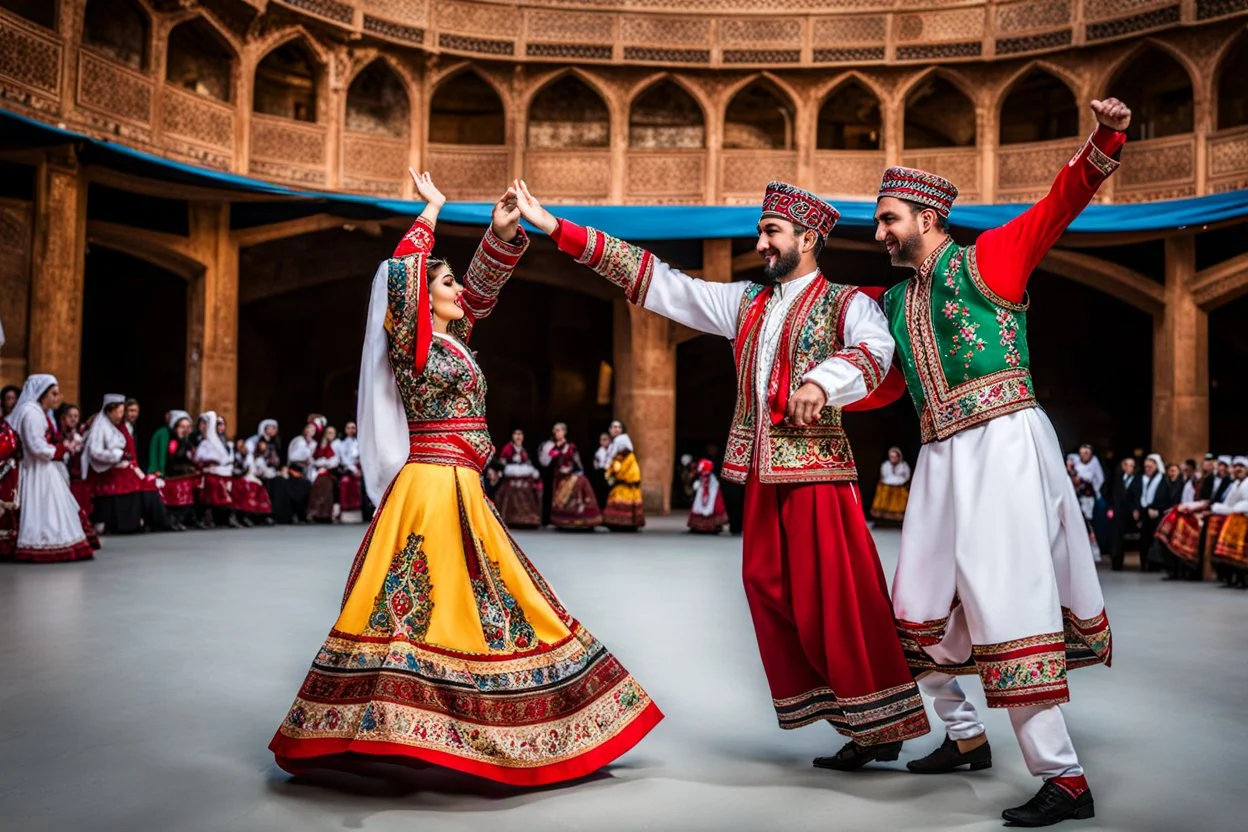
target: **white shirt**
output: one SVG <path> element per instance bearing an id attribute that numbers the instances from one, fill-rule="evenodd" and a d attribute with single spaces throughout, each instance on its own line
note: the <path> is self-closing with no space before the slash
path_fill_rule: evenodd
<path id="1" fill-rule="evenodd" d="M 1225 495 L 1222 502 L 1212 504 L 1209 510 L 1213 513 L 1223 515 L 1243 513 L 1248 513 L 1248 479 L 1233 480 L 1232 484 Z"/>
<path id="2" fill-rule="evenodd" d="M 644 308 L 697 330 L 735 340 L 738 314 L 742 299 L 751 284 L 747 282 L 722 283 L 693 279 L 656 258 Z M 756 406 L 761 417 L 768 412 L 767 389 L 786 315 L 793 303 L 818 275 L 816 271 L 777 286 L 764 314 L 755 382 Z M 842 343 L 846 345 L 864 344 L 882 371 L 886 371 L 892 361 L 895 345 L 882 309 L 868 296 L 858 293 L 851 301 L 844 317 Z M 833 356 L 804 374 L 803 381 L 813 381 L 823 389 L 828 398 L 827 406 L 844 407 L 865 397 L 870 392 L 860 370 L 847 360 Z"/>
<path id="3" fill-rule="evenodd" d="M 594 467 L 599 470 L 605 470 L 609 467 L 612 460 L 611 451 L 612 446 L 609 444 L 605 447 L 600 447 L 596 450 L 594 460 Z"/>
<path id="4" fill-rule="evenodd" d="M 896 465 L 887 460 L 881 464 L 881 472 L 880 483 L 891 486 L 902 486 L 909 482 L 911 478 L 911 470 L 909 464 L 903 460 Z"/>
<path id="5" fill-rule="evenodd" d="M 1151 477 L 1144 475 L 1142 486 L 1140 501 L 1140 507 L 1146 509 L 1150 507 L 1155 497 L 1157 491 L 1164 478 L 1164 474 L 1159 470 L 1156 474 Z"/>

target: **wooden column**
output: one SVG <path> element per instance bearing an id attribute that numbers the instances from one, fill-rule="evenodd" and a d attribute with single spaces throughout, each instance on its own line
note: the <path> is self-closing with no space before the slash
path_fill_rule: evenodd
<path id="1" fill-rule="evenodd" d="M 51 373 L 57 377 L 61 391 L 67 400 L 75 401 L 80 398 L 80 365 L 82 344 L 87 185 L 71 147 L 53 149 L 37 168 L 34 241 L 32 251 L 27 372 L 32 373 Z"/>
<path id="2" fill-rule="evenodd" d="M 238 246 L 231 237 L 229 225 L 229 203 L 192 202 L 190 208 L 191 253 L 194 259 L 204 264 L 204 269 L 192 282 L 189 294 L 187 368 L 187 410 L 195 416 L 210 409 L 225 416 L 232 432 L 237 431 L 238 297 Z"/>
<path id="3" fill-rule="evenodd" d="M 0 351 L 0 385 L 21 385 L 26 376 L 28 320 L 30 301 L 31 263 L 31 247 L 33 232 L 33 204 L 28 201 L 0 198 L 0 323 L 4 328 L 5 342 Z"/>
<path id="4" fill-rule="evenodd" d="M 1169 462 L 1191 458 L 1200 459 L 1209 449 L 1209 390 L 1207 314 L 1197 303 L 1190 290 L 1195 273 L 1195 241 L 1192 235 L 1169 237 L 1165 242 L 1165 308 L 1154 320 L 1154 393 L 1152 447 Z"/>
<path id="5" fill-rule="evenodd" d="M 670 513 L 672 480 L 674 475 L 676 382 L 676 346 L 669 320 L 618 299 L 614 307 L 615 401 L 616 416 L 624 422 L 633 440 L 642 471 L 643 495 L 646 511 L 664 514 Z"/>

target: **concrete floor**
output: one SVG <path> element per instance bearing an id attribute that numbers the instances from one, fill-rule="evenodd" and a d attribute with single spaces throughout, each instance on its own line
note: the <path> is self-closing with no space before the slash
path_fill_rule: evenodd
<path id="1" fill-rule="evenodd" d="M 437 772 L 392 771 L 382 780 L 332 774 L 295 782 L 275 767 L 266 746 L 333 619 L 362 527 L 259 529 L 107 540 L 96 562 L 53 566 L 0 565 L 0 828 L 16 830 L 238 830 L 599 830 L 983 830 L 1000 828 L 999 810 L 1023 802 L 1034 790 L 1002 711 L 987 712 L 996 765 L 991 771 L 934 778 L 907 775 L 904 761 L 927 752 L 939 737 L 913 742 L 887 770 L 848 775 L 814 770 L 808 760 L 837 749 L 842 740 L 823 724 L 785 733 L 776 727 L 739 579 L 740 539 L 689 537 L 669 518 L 634 536 L 520 532 L 519 539 L 568 607 L 624 661 L 668 715 L 642 744 L 596 778 L 570 786 L 520 793 Z M 1248 780 L 1248 592 L 1159 582 L 1154 575 L 1105 572 L 1103 578 L 1115 635 L 1115 667 L 1076 671 L 1067 717 L 1097 798 L 1098 818 L 1063 829 L 1239 831 Z M 876 534 L 890 576 L 897 553 L 898 532 Z"/>

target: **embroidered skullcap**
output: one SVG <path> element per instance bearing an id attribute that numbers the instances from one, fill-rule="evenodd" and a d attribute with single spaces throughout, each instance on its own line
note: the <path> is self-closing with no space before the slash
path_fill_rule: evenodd
<path id="1" fill-rule="evenodd" d="M 1248 456 L 1241 456 L 1243 455 L 1234 457 L 1233 461 L 1233 465 L 1238 466 L 1248 466 Z"/>
<path id="2" fill-rule="evenodd" d="M 1232 457 L 1229 455 L 1221 455 L 1217 457 L 1217 463 L 1228 465 L 1228 466 L 1232 465 Z"/>
<path id="3" fill-rule="evenodd" d="M 893 197 L 917 204 L 934 210 L 943 218 L 947 219 L 950 211 L 959 193 L 957 187 L 944 178 L 922 170 L 898 166 L 887 169 L 883 176 L 877 199 L 885 197 Z"/>
<path id="4" fill-rule="evenodd" d="M 762 205 L 761 219 L 771 217 L 783 219 L 816 231 L 825 241 L 840 218 L 840 212 L 830 204 L 812 193 L 783 182 L 773 181 L 767 186 Z"/>

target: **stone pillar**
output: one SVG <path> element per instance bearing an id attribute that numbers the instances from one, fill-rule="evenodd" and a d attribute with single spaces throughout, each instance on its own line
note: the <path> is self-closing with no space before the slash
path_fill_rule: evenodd
<path id="1" fill-rule="evenodd" d="M 187 408 L 194 416 L 211 409 L 226 417 L 231 432 L 237 432 L 238 296 L 238 246 L 231 236 L 229 225 L 229 204 L 192 202 L 190 206 L 191 255 L 205 268 L 192 282 L 189 293 L 186 392 Z"/>
<path id="2" fill-rule="evenodd" d="M 36 190 L 34 239 L 32 249 L 27 373 L 54 373 L 65 398 L 73 402 L 80 398 L 80 366 L 82 345 L 87 185 L 72 148 L 53 149 L 38 166 Z"/>
<path id="3" fill-rule="evenodd" d="M 4 328 L 5 342 L 0 351 L 0 385 L 21 385 L 26 375 L 29 302 L 31 275 L 31 253 L 33 204 L 27 201 L 0 198 L 0 323 Z"/>
<path id="4" fill-rule="evenodd" d="M 616 416 L 624 422 L 633 440 L 642 471 L 645 508 L 648 512 L 669 513 L 675 461 L 676 351 L 669 320 L 618 299 L 614 308 L 615 397 Z"/>
<path id="5" fill-rule="evenodd" d="M 1209 390 L 1207 313 L 1196 304 L 1191 292 L 1191 284 L 1195 274 L 1195 241 L 1192 235 L 1168 237 L 1165 242 L 1165 309 L 1154 320 L 1154 398 L 1152 432 L 1152 448 L 1168 461 L 1190 458 L 1200 459 L 1209 449 Z"/>

